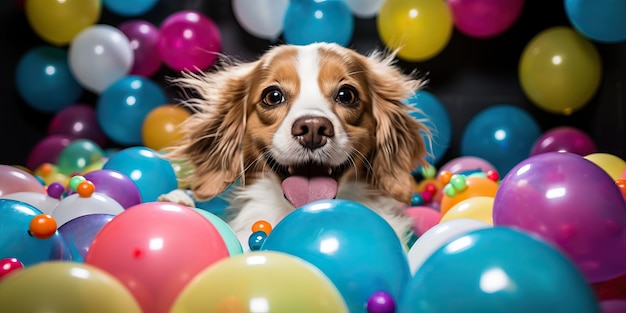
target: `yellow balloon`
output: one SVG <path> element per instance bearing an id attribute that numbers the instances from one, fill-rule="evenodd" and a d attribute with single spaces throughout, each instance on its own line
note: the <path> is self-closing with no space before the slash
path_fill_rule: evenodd
<path id="1" fill-rule="evenodd" d="M 189 283 L 180 293 L 169 312 L 173 313 L 212 312 L 220 313 L 233 312 L 295 312 L 302 313 L 335 312 L 339 313 L 348 312 L 347 306 L 339 291 L 328 277 L 316 267 L 300 258 L 276 251 L 256 251 L 235 255 L 217 262 L 198 274 Z"/>
<path id="2" fill-rule="evenodd" d="M 583 157 L 592 162 L 602 168 L 606 172 L 610 175 L 613 180 L 617 180 L 621 178 L 622 174 L 626 168 L 626 161 L 612 154 L 606 153 L 592 153 Z"/>
<path id="3" fill-rule="evenodd" d="M 178 126 L 190 116 L 190 112 L 184 108 L 176 105 L 167 104 L 157 107 L 150 111 L 144 120 L 142 127 L 142 139 L 144 146 L 145 146 L 154 150 L 160 150 L 169 147 L 182 138 L 183 134 L 179 130 Z"/>
<path id="4" fill-rule="evenodd" d="M 46 313 L 53 312 L 76 313 L 108 313 L 112 312 L 141 313 L 141 309 L 132 295 L 121 282 L 106 272 L 96 267 L 82 263 L 70 261 L 48 261 L 20 269 L 6 276 L 0 283 L 0 312 L 25 313 Z"/>
<path id="5" fill-rule="evenodd" d="M 59 172 L 57 169 L 56 165 L 49 163 L 43 163 L 34 170 L 34 174 L 42 179 L 45 185 L 50 185 L 51 183 L 58 182 L 66 186 L 68 185 L 70 178 L 69 176 Z"/>
<path id="6" fill-rule="evenodd" d="M 486 196 L 477 196 L 462 201 L 453 206 L 447 213 L 442 216 L 440 223 L 454 219 L 467 218 L 481 221 L 493 225 L 492 213 L 493 209 L 494 198 Z"/>
<path id="7" fill-rule="evenodd" d="M 564 26 L 556 26 L 547 29 L 536 35 L 526 46 L 521 54 L 518 72 L 522 89 L 529 99 L 536 105 L 546 111 L 558 114 L 568 115 L 578 110 L 587 104 L 597 91 L 601 78 L 601 58 L 595 46 L 583 36 L 570 27 Z"/>
<path id="8" fill-rule="evenodd" d="M 46 41 L 59 46 L 70 43 L 77 34 L 88 27 L 93 25 L 99 20 L 101 13 L 101 0 L 66 0 L 62 1 L 54 0 L 27 0 L 25 3 L 25 12 L 30 25 L 37 35 Z"/>
<path id="9" fill-rule="evenodd" d="M 398 49 L 398 57 L 410 61 L 421 61 L 429 59 L 440 53 L 445 47 L 449 41 L 452 33 L 453 27 L 452 13 L 446 1 L 442 0 L 385 0 L 381 6 L 377 18 L 377 26 L 380 37 L 386 46 L 392 50 Z"/>

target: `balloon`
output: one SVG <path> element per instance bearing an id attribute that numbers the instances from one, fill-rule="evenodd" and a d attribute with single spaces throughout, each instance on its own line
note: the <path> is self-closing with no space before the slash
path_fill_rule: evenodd
<path id="1" fill-rule="evenodd" d="M 56 164 L 58 156 L 63 149 L 68 146 L 71 142 L 75 138 L 69 135 L 59 135 L 49 135 L 41 139 L 31 148 L 26 161 L 26 167 L 31 170 L 34 170 L 44 163 Z"/>
<path id="2" fill-rule="evenodd" d="M 602 313 L 616 313 L 625 312 L 626 310 L 626 300 L 605 300 L 600 302 L 601 309 Z"/>
<path id="3" fill-rule="evenodd" d="M 494 165 L 499 174 L 503 176 L 515 165 L 530 155 L 531 147 L 541 134 L 541 130 L 536 120 L 527 112 L 521 108 L 505 104 L 491 106 L 481 111 L 472 118 L 465 127 L 461 140 L 461 154 L 476 156 L 484 159 Z"/>
<path id="4" fill-rule="evenodd" d="M 216 24 L 207 16 L 200 12 L 189 10 L 174 13 L 165 18 L 160 25 L 160 34 L 157 46 L 162 61 L 173 70 L 180 71 L 184 70 L 193 72 L 205 70 L 213 64 L 221 51 L 221 36 L 220 31 Z"/>
<path id="5" fill-rule="evenodd" d="M 73 194 L 61 199 L 58 205 L 52 210 L 51 215 L 60 227 L 71 220 L 84 215 L 93 214 L 106 214 L 117 215 L 124 211 L 124 208 L 112 198 L 98 192 L 94 192 L 90 197 L 83 197 L 78 194 Z"/>
<path id="6" fill-rule="evenodd" d="M 46 239 L 40 239 L 35 237 L 30 234 L 30 224 L 32 219 L 43 213 L 33 206 L 22 201 L 7 199 L 0 199 L 0 259 L 7 258 L 16 258 L 26 267 L 45 261 L 56 260 L 70 260 L 71 256 L 65 244 L 57 230 L 53 235 Z"/>
<path id="7" fill-rule="evenodd" d="M 571 28 L 566 26 L 556 26 L 544 30 L 539 33 L 528 42 L 521 54 L 518 73 L 522 89 L 529 99 L 540 108 L 550 113 L 568 115 L 584 107 L 595 94 L 600 84 L 602 68 L 601 63 L 601 58 L 595 46 L 582 36 Z"/>
<path id="8" fill-rule="evenodd" d="M 345 46 L 349 44 L 352 38 L 354 30 L 354 18 L 347 4 L 342 0 L 295 0 L 290 1 L 285 14 L 283 36 L 286 42 L 290 44 L 303 45 L 318 42 L 330 42 Z"/>
<path id="9" fill-rule="evenodd" d="M 97 192 L 111 198 L 120 204 L 124 209 L 133 206 L 142 202 L 139 190 L 132 179 L 126 175 L 115 170 L 107 169 L 100 169 L 86 173 L 83 177 L 87 180 L 91 181 L 95 186 Z M 69 191 L 70 195 L 76 193 L 73 191 Z"/>
<path id="10" fill-rule="evenodd" d="M 41 112 L 48 113 L 57 112 L 69 106 L 81 96 L 83 92 L 82 88 L 71 72 L 68 63 L 66 51 L 60 48 L 47 46 L 41 46 L 30 49 L 19 60 L 17 65 L 15 78 L 17 90 L 22 99 L 31 107 L 36 110 Z"/>
<path id="11" fill-rule="evenodd" d="M 598 299 L 602 301 L 606 300 L 621 299 L 626 300 L 626 273 L 604 281 L 593 283 L 591 285 L 595 292 Z"/>
<path id="12" fill-rule="evenodd" d="M 210 221 L 220 234 L 225 243 L 228 250 L 230 256 L 238 255 L 243 253 L 243 249 L 241 244 L 239 240 L 236 235 L 228 224 L 221 218 L 214 214 L 202 209 L 196 208 L 191 208 L 200 214 Z"/>
<path id="13" fill-rule="evenodd" d="M 139 303 L 144 312 L 168 312 L 179 293 L 199 272 L 229 255 L 224 241 L 215 227 L 202 216 L 190 208 L 178 204 L 161 202 L 146 202 L 132 207 L 119 214 L 109 222 L 97 233 L 85 258 L 85 263 L 93 265 L 110 273 L 125 285 Z"/>
<path id="14" fill-rule="evenodd" d="M 480 196 L 495 197 L 496 193 L 499 188 L 499 184 L 487 178 L 474 176 L 470 176 L 465 179 L 467 187 L 462 190 L 458 190 L 454 196 L 450 196 L 445 193 L 442 197 L 440 209 L 443 217 L 453 207 L 464 200 Z"/>
<path id="15" fill-rule="evenodd" d="M 447 46 L 453 30 L 453 23 L 451 9 L 446 1 L 440 0 L 407 1 L 402 0 L 386 0 L 382 5 L 377 16 L 377 29 L 383 43 L 391 50 L 398 50 L 398 57 L 414 62 L 427 60 L 437 55 Z"/>
<path id="16" fill-rule="evenodd" d="M 142 202 L 147 202 L 156 201 L 159 196 L 167 193 L 177 188 L 176 176 L 170 163 L 158 155 L 152 150 L 148 148 L 139 146 L 126 148 L 116 153 L 109 158 L 104 165 L 103 169 L 116 171 L 130 178 L 135 184 L 141 196 Z"/>
<path id="17" fill-rule="evenodd" d="M 69 183 L 70 177 L 67 175 L 60 173 L 57 169 L 56 165 L 48 163 L 44 163 L 38 167 L 34 171 L 34 175 L 36 175 L 38 179 L 41 179 L 46 186 L 55 183 L 59 183 L 65 186 Z"/>
<path id="18" fill-rule="evenodd" d="M 17 272 L 16 271 L 24 268 L 24 266 L 18 259 L 14 258 L 3 258 L 5 259 L 0 259 L 0 281 L 11 273 Z"/>
<path id="19" fill-rule="evenodd" d="M 160 69 L 162 62 L 158 52 L 157 46 L 160 35 L 160 31 L 156 26 L 149 22 L 144 20 L 128 20 L 118 25 L 119 30 L 123 32 L 129 39 L 131 47 L 133 51 L 133 58 L 134 62 L 129 74 L 149 77 L 155 74 Z"/>
<path id="20" fill-rule="evenodd" d="M 183 137 L 183 133 L 179 131 L 179 125 L 188 118 L 191 114 L 188 110 L 183 107 L 174 105 L 166 104 L 154 108 L 148 113 L 143 122 L 141 132 L 143 145 L 154 150 L 160 150 L 172 146 Z"/>
<path id="21" fill-rule="evenodd" d="M 531 155 L 533 155 L 545 152 L 568 152 L 577 154 L 583 156 L 593 153 L 597 151 L 596 146 L 591 137 L 584 132 L 574 127 L 566 126 L 560 126 L 551 129 L 545 132 L 536 140 L 531 149 Z"/>
<path id="22" fill-rule="evenodd" d="M 78 33 L 94 24 L 99 20 L 101 13 L 101 2 L 98 0 L 73 0 L 59 1 L 37 0 L 30 0 L 25 2 L 25 12 L 31 27 L 40 38 L 55 45 L 61 46 L 66 44 L 73 40 Z"/>
<path id="23" fill-rule="evenodd" d="M 43 194 L 46 194 L 45 189 L 41 182 L 30 173 L 14 166 L 0 164 L 0 196 L 17 192 L 25 191 L 26 192 L 35 192 Z"/>
<path id="24" fill-rule="evenodd" d="M 447 0 L 452 10 L 454 23 L 457 29 L 466 35 L 477 38 L 487 38 L 494 37 L 502 33 L 511 27 L 519 17 L 522 11 L 524 4 L 524 0 Z"/>
<path id="25" fill-rule="evenodd" d="M 72 41 L 68 51 L 69 66 L 74 76 L 83 87 L 93 92 L 98 94 L 108 87 L 113 83 L 128 74 L 134 62 L 134 55 L 128 39 L 118 28 L 109 25 L 101 24 L 97 24 L 89 27 L 80 32 Z"/>
<path id="26" fill-rule="evenodd" d="M 493 223 L 492 214 L 494 198 L 489 196 L 475 196 L 459 202 L 450 208 L 442 217 L 440 222 L 461 218 L 467 218 L 479 220 L 492 225 Z"/>
<path id="27" fill-rule="evenodd" d="M 430 164 L 436 164 L 445 154 L 449 147 L 452 134 L 452 127 L 450 117 L 445 107 L 438 98 L 431 93 L 425 90 L 419 90 L 416 94 L 407 101 L 409 105 L 421 110 L 417 112 L 409 112 L 411 116 L 423 123 L 430 129 L 432 137 L 431 141 L 424 133 L 424 140 L 427 144 L 427 150 L 430 155 L 427 156 L 427 159 Z"/>
<path id="28" fill-rule="evenodd" d="M 283 23 L 289 0 L 232 0 L 232 6 L 233 12 L 236 19 L 240 26 L 247 32 L 258 38 L 266 39 L 275 42 L 283 31 Z"/>
<path id="29" fill-rule="evenodd" d="M 185 287 L 172 307 L 171 313 L 202 312 L 309 312 L 349 312 L 343 299 L 335 286 L 319 269 L 309 263 L 291 255 L 270 251 L 258 251 L 232 257 L 218 262 L 201 272 Z"/>
<path id="30" fill-rule="evenodd" d="M 480 171 L 485 172 L 492 171 L 496 171 L 496 168 L 489 162 L 482 158 L 473 156 L 461 156 L 452 159 L 441 166 L 439 170 L 440 174 L 443 171 L 448 171 L 454 174 L 460 174 L 466 172 L 471 172 Z"/>
<path id="31" fill-rule="evenodd" d="M 410 274 L 404 246 L 388 223 L 379 215 L 370 209 L 360 204 L 346 200 L 320 200 L 309 203 L 292 212 L 276 224 L 262 246 L 261 250 L 279 251 L 302 258 L 316 266 L 324 272 L 340 291 L 351 312 L 364 312 L 365 305 L 373 292 L 386 291 L 397 299 L 409 278 Z"/>
<path id="32" fill-rule="evenodd" d="M 596 152 L 584 156 L 584 158 L 592 162 L 603 169 L 606 173 L 610 175 L 613 180 L 620 179 L 621 175 L 626 169 L 626 161 L 615 155 L 607 153 Z"/>
<path id="33" fill-rule="evenodd" d="M 623 17 L 626 16 L 626 5 L 623 1 L 615 0 L 596 1 L 588 0 L 564 0 L 565 12 L 571 24 L 576 30 L 587 38 L 591 40 L 603 43 L 617 43 L 626 41 L 626 22 Z"/>
<path id="34" fill-rule="evenodd" d="M 113 219 L 117 215 L 104 213 L 91 213 L 93 214 L 82 215 L 68 221 L 59 227 L 58 231 L 64 240 L 73 257 L 72 260 L 76 262 L 83 262 L 97 233 L 99 232 L 101 228 Z"/>
<path id="35" fill-rule="evenodd" d="M 600 312 L 593 291 L 574 264 L 556 248 L 536 237 L 516 229 L 504 227 L 494 227 L 474 230 L 454 239 L 435 251 L 417 271 L 405 289 L 399 302 L 399 312 L 485 312 Z"/>
<path id="36" fill-rule="evenodd" d="M 88 166 L 93 163 L 98 161 L 103 157 L 104 153 L 101 148 L 94 141 L 87 139 L 76 139 L 61 151 L 58 157 L 57 169 L 61 174 L 70 175 L 80 173 Z"/>
<path id="37" fill-rule="evenodd" d="M 163 104 L 167 103 L 167 98 L 161 86 L 149 79 L 141 76 L 133 75 L 129 75 L 118 80 L 103 91 L 98 98 L 96 105 L 96 110 L 98 122 L 105 134 L 111 139 L 117 143 L 128 146 L 133 145 L 140 145 L 142 141 L 141 133 L 142 125 L 146 117 L 151 110 Z"/>
<path id="38" fill-rule="evenodd" d="M 439 211 L 427 206 L 415 206 L 404 209 L 405 214 L 412 217 L 414 221 L 412 229 L 416 236 L 421 236 L 428 230 L 438 224 L 441 219 L 441 214 Z"/>
<path id="39" fill-rule="evenodd" d="M 20 201 L 29 204 L 36 208 L 43 213 L 50 214 L 54 208 L 59 202 L 59 200 L 48 195 L 39 192 L 25 191 L 20 192 L 16 192 L 0 196 L 0 199 L 10 199 Z"/>
<path id="40" fill-rule="evenodd" d="M 79 312 L 102 313 L 116 312 L 141 313 L 141 309 L 133 297 L 123 285 L 111 275 L 102 270 L 90 265 L 75 262 L 63 261 L 56 261 L 38 264 L 24 269 L 3 279 L 0 285 L 0 312 L 30 312 L 35 313 L 58 312 Z"/>
<path id="41" fill-rule="evenodd" d="M 138 16 L 143 14 L 147 12 L 153 8 L 158 2 L 157 0 L 136 0 L 132 1 L 122 0 L 103 0 L 103 4 L 105 8 L 118 15 L 126 17 Z"/>
<path id="42" fill-rule="evenodd" d="M 494 201 L 493 214 L 494 225 L 514 226 L 535 234 L 559 247 L 568 255 L 584 274 L 589 282 L 596 282 L 608 279 L 626 272 L 626 254 L 614 252 L 626 250 L 626 238 L 621 230 L 626 224 L 626 204 L 614 181 L 602 169 L 580 155 L 568 153 L 548 152 L 529 157 L 519 164 L 502 180 Z"/>
<path id="43" fill-rule="evenodd" d="M 353 14 L 358 17 L 365 19 L 375 17 L 379 11 L 381 7 L 385 0 L 345 0 Z"/>
<path id="44" fill-rule="evenodd" d="M 66 135 L 76 139 L 88 139 L 92 141 L 100 147 L 107 145 L 107 138 L 100 128 L 97 122 L 96 113 L 93 107 L 85 104 L 75 104 L 67 107 L 56 113 L 48 126 L 47 132 L 48 136 L 55 135 Z"/>

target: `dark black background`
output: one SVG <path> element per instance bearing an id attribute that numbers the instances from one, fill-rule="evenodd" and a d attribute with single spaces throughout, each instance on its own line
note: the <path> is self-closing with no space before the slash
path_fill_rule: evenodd
<path id="1" fill-rule="evenodd" d="M 447 46 L 440 54 L 425 62 L 414 63 L 399 61 L 400 65 L 408 72 L 416 69 L 423 74 L 427 71 L 430 83 L 427 89 L 438 97 L 448 110 L 453 124 L 453 134 L 450 148 L 438 165 L 460 155 L 460 142 L 463 129 L 470 119 L 482 109 L 495 104 L 512 104 L 522 107 L 534 117 L 544 131 L 556 126 L 567 125 L 577 127 L 591 136 L 600 152 L 610 153 L 626 159 L 626 111 L 624 107 L 625 92 L 623 85 L 626 80 L 626 43 L 612 44 L 594 43 L 601 54 L 603 65 L 603 81 L 596 95 L 584 108 L 570 116 L 555 115 L 545 112 L 532 104 L 523 93 L 518 80 L 518 64 L 523 48 L 537 33 L 551 26 L 570 25 L 564 10 L 563 1 L 527 0 L 521 15 L 515 24 L 504 33 L 496 37 L 488 39 L 477 39 L 466 36 L 455 30 Z M 18 0 L 2 0 L 0 7 L 0 164 L 24 165 L 31 148 L 46 135 L 48 124 L 53 115 L 40 113 L 30 108 L 22 101 L 15 87 L 14 76 L 16 64 L 29 49 L 46 43 L 32 31 Z M 223 53 L 244 60 L 253 60 L 273 43 L 252 36 L 244 31 L 238 24 L 233 14 L 230 0 L 160 0 L 156 6 L 144 15 L 132 18 L 147 20 L 157 26 L 170 14 L 180 10 L 197 10 L 212 18 L 221 30 Z M 362 52 L 384 47 L 378 36 L 375 18 L 361 19 L 356 17 L 354 35 L 350 46 Z M 117 16 L 104 8 L 99 23 L 115 26 L 129 18 Z M 164 66 L 152 79 L 164 85 L 166 92 L 171 95 L 172 89 L 166 86 L 163 77 L 177 75 Z M 95 104 L 96 95 L 85 92 L 79 103 Z"/>

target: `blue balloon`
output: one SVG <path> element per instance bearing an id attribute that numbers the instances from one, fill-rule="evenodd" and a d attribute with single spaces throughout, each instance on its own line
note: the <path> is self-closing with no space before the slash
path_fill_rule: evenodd
<path id="1" fill-rule="evenodd" d="M 69 250 L 72 254 L 72 260 L 76 262 L 84 262 L 84 258 L 85 258 L 93 240 L 102 227 L 112 220 L 115 215 L 109 214 L 87 214 L 75 218 L 61 225 L 58 230 L 65 242 Z"/>
<path id="2" fill-rule="evenodd" d="M 143 123 L 147 115 L 155 108 L 167 103 L 167 98 L 162 88 L 157 84 L 148 78 L 135 75 L 129 75 L 115 82 L 101 92 L 97 100 L 96 107 L 96 114 L 99 125 L 103 132 L 112 140 L 119 144 L 128 146 L 142 144 L 142 131 Z"/>
<path id="3" fill-rule="evenodd" d="M 46 46 L 42 46 L 33 48 L 26 53 L 22 57 L 18 62 L 15 77 L 17 90 L 20 95 L 27 104 L 36 110 L 47 113 L 54 113 L 72 105 L 79 99 L 83 92 L 83 88 L 74 77 L 69 67 L 68 60 L 67 51 L 61 48 Z"/>
<path id="4" fill-rule="evenodd" d="M 344 0 L 291 0 L 286 11 L 284 19 L 283 34 L 285 41 L 290 44 L 303 45 L 318 42 L 332 42 L 346 47 L 350 42 L 352 38 L 354 29 L 354 18 L 350 9 Z"/>
<path id="5" fill-rule="evenodd" d="M 289 214 L 275 226 L 263 243 L 261 250 L 272 250 L 282 252 L 299 257 L 313 264 L 329 277 L 341 293 L 351 312 L 367 312 L 365 306 L 369 298 L 376 292 L 385 291 L 397 300 L 411 276 L 405 249 L 390 225 L 380 216 L 370 209 L 358 203 L 346 200 L 333 199 L 316 201 L 305 205 Z"/>
<path id="6" fill-rule="evenodd" d="M 432 165 L 436 165 L 445 154 L 449 148 L 452 135 L 452 129 L 451 120 L 448 112 L 445 107 L 436 96 L 425 90 L 419 90 L 415 95 L 407 100 L 407 104 L 420 110 L 422 112 L 410 112 L 410 115 L 421 122 L 431 130 L 432 141 L 424 134 L 423 138 L 426 143 L 427 149 L 430 155 L 427 156 L 427 161 Z"/>
<path id="7" fill-rule="evenodd" d="M 71 260 L 71 254 L 59 232 L 57 231 L 50 237 L 46 239 L 39 239 L 29 234 L 29 228 L 31 220 L 43 212 L 31 205 L 24 202 L 10 199 L 0 199 L 0 259 L 9 258 L 16 258 L 25 266 L 33 265 L 41 262 L 53 260 Z"/>
<path id="8" fill-rule="evenodd" d="M 419 312 L 479 312 L 483 313 L 550 312 L 600 312 L 594 292 L 582 274 L 570 260 L 556 248 L 534 236 L 512 228 L 495 227 L 472 231 L 447 243 L 434 252 L 417 271 L 407 285 L 400 300 L 398 312 L 408 313 Z"/>
<path id="9" fill-rule="evenodd" d="M 120 150 L 111 156 L 103 165 L 103 169 L 118 171 L 131 179 L 137 187 L 141 196 L 142 202 L 149 202 L 156 201 L 159 196 L 167 193 L 178 188 L 177 178 L 174 169 L 169 161 L 160 156 L 157 152 L 149 148 L 141 146 L 136 146 Z"/>
<path id="10" fill-rule="evenodd" d="M 158 0 L 131 0 L 133 1 L 125 0 L 103 0 L 103 6 L 112 12 L 118 15 L 126 17 L 130 17 L 142 15 L 151 9 L 157 4 Z"/>
<path id="11" fill-rule="evenodd" d="M 462 135 L 461 146 L 461 155 L 466 156 L 474 156 L 482 158 L 493 165 L 503 178 L 510 169 L 529 156 L 533 145 L 541 134 L 541 129 L 533 117 L 523 109 L 512 105 L 501 104 L 489 107 L 481 111 L 468 122 Z"/>
<path id="12" fill-rule="evenodd" d="M 565 11 L 568 18 L 573 27 L 584 36 L 591 40 L 604 43 L 616 43 L 626 41 L 626 1 L 620 0 L 565 0 Z"/>

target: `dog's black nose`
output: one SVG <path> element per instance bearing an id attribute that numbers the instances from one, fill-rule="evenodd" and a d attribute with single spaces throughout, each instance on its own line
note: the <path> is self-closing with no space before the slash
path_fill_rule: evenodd
<path id="1" fill-rule="evenodd" d="M 314 150 L 321 147 L 327 143 L 327 139 L 334 136 L 334 129 L 330 120 L 324 117 L 314 116 L 305 116 L 299 118 L 293 123 L 291 133 L 298 140 L 301 145 L 311 150 Z"/>

